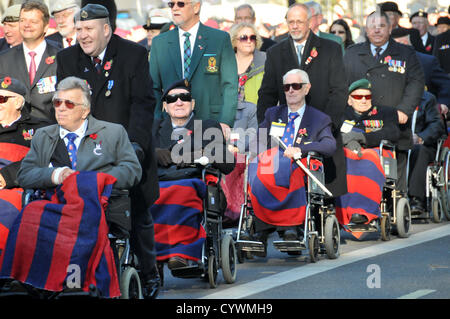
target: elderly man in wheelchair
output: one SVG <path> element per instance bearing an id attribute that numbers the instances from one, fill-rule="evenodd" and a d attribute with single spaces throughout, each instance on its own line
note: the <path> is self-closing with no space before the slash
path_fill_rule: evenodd
<path id="1" fill-rule="evenodd" d="M 302 241 L 305 235 L 304 231 L 305 219 L 307 212 L 307 176 L 302 168 L 298 164 L 298 160 L 306 166 L 306 159 L 310 151 L 323 156 L 332 156 L 336 149 L 336 142 L 331 131 L 331 121 L 330 117 L 312 106 L 306 104 L 305 97 L 309 91 L 311 86 L 307 72 L 299 69 L 293 69 L 285 74 L 283 78 L 283 85 L 286 97 L 287 105 L 275 106 L 268 109 L 265 114 L 265 119 L 260 125 L 258 131 L 258 156 L 249 164 L 248 175 L 249 198 L 253 209 L 252 224 L 239 233 L 239 241 L 262 242 L 264 246 L 263 257 L 265 254 L 268 236 L 275 230 L 285 242 Z M 322 162 L 316 162 L 316 168 L 323 171 Z"/>
<path id="2" fill-rule="evenodd" d="M 378 220 L 381 215 L 380 208 L 385 180 L 385 173 L 382 167 L 378 148 L 382 140 L 388 140 L 392 143 L 397 142 L 399 135 L 397 113 L 393 108 L 372 105 L 371 92 L 371 83 L 366 79 L 361 79 L 352 83 L 349 87 L 348 105 L 345 110 L 341 130 L 346 158 L 347 172 L 347 182 L 348 192 L 337 199 L 336 204 L 336 215 L 340 224 L 348 231 L 360 230 L 353 233 L 355 237 L 360 237 L 363 231 L 368 230 L 370 224 Z M 376 230 L 376 225 L 372 228 Z"/>
<path id="3" fill-rule="evenodd" d="M 214 120 L 205 120 L 197 119 L 194 112 L 195 102 L 191 95 L 191 88 L 187 81 L 183 80 L 174 83 L 168 87 L 162 95 L 163 107 L 169 116 L 160 121 L 155 128 L 155 149 L 158 162 L 158 175 L 160 183 L 160 197 L 150 209 L 155 222 L 155 237 L 157 256 L 161 272 L 163 263 L 167 261 L 168 267 L 171 271 L 197 265 L 202 262 L 202 250 L 206 237 L 212 232 L 216 232 L 212 239 L 215 243 L 220 241 L 220 231 L 208 229 L 209 225 L 205 220 L 203 213 L 204 209 L 218 210 L 219 215 L 224 213 L 226 206 L 226 201 L 219 184 L 221 174 L 229 174 L 235 167 L 233 154 L 228 151 L 225 140 L 220 124 Z M 210 198 L 211 192 L 215 194 Z"/>
<path id="4" fill-rule="evenodd" d="M 108 199 L 112 193 L 120 193 L 138 183 L 141 177 L 142 169 L 124 128 L 119 125 L 98 120 L 90 114 L 90 91 L 86 81 L 73 77 L 69 77 L 60 82 L 53 99 L 53 103 L 57 124 L 38 129 L 32 141 L 30 151 L 23 160 L 18 175 L 19 184 L 24 188 L 44 190 L 44 194 L 24 207 L 14 224 L 9 235 L 5 250 L 0 256 L 0 278 L 14 280 L 43 293 L 48 296 L 53 292 L 62 292 L 69 288 L 77 288 L 87 292 L 95 286 L 101 297 L 117 297 L 121 294 L 115 258 L 108 236 L 110 230 L 108 226 L 109 222 Z M 127 231 L 130 224 L 128 215 L 123 226 Z M 128 200 L 125 194 L 124 201 Z"/>

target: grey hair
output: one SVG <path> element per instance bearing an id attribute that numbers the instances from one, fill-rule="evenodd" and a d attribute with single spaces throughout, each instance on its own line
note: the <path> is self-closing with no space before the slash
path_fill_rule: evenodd
<path id="1" fill-rule="evenodd" d="M 287 18 L 287 16 L 290 10 L 295 7 L 300 7 L 304 9 L 307 13 L 307 18 L 309 21 L 312 16 L 311 11 L 305 4 L 296 2 L 290 6 L 289 7 L 286 13 L 285 18 L 286 20 Z"/>
<path id="2" fill-rule="evenodd" d="M 243 4 L 235 8 L 235 17 L 237 12 L 243 9 L 248 9 L 250 10 L 251 18 L 253 18 L 254 20 L 255 16 L 256 16 L 255 11 L 251 5 L 247 4 Z"/>
<path id="3" fill-rule="evenodd" d="M 314 15 L 322 14 L 322 8 L 320 4 L 314 1 L 309 1 L 304 3 L 304 5 L 305 5 L 309 8 L 310 12 L 312 10 L 314 11 Z M 313 15 L 312 12 L 311 14 Z"/>
<path id="4" fill-rule="evenodd" d="M 289 71 L 284 75 L 283 76 L 283 84 L 285 81 L 286 77 L 292 74 L 297 74 L 301 76 L 303 82 L 306 83 L 310 83 L 309 77 L 307 73 L 304 71 L 300 69 L 293 69 Z"/>
<path id="5" fill-rule="evenodd" d="M 80 89 L 82 92 L 83 106 L 86 108 L 90 109 L 91 105 L 91 95 L 89 86 L 86 80 L 83 80 L 79 78 L 72 76 L 71 76 L 64 79 L 60 82 L 58 83 L 57 90 L 56 94 L 53 97 L 53 99 L 56 99 L 59 91 L 63 91 L 75 89 Z"/>

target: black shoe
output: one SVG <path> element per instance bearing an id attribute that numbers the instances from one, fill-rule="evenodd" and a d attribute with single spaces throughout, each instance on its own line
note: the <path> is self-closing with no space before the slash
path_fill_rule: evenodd
<path id="1" fill-rule="evenodd" d="M 295 241 L 299 240 L 298 237 L 297 233 L 296 231 L 292 229 L 289 229 L 285 231 L 283 235 L 283 240 L 286 241 Z"/>
<path id="2" fill-rule="evenodd" d="M 365 215 L 361 215 L 361 214 L 356 213 L 352 215 L 350 222 L 356 224 L 363 224 L 367 222 L 368 220 L 368 219 Z"/>
<path id="3" fill-rule="evenodd" d="M 156 272 L 153 276 L 153 278 L 147 279 L 143 284 L 142 290 L 144 299 L 156 299 L 157 296 L 159 292 L 161 285 L 160 277 L 158 272 Z"/>

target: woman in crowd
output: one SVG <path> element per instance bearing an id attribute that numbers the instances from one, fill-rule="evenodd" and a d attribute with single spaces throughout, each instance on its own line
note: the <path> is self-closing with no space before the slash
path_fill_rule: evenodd
<path id="1" fill-rule="evenodd" d="M 334 21 L 330 27 L 329 32 L 338 36 L 341 37 L 344 44 L 345 49 L 346 48 L 354 43 L 350 29 L 346 21 L 342 19 L 339 19 Z"/>

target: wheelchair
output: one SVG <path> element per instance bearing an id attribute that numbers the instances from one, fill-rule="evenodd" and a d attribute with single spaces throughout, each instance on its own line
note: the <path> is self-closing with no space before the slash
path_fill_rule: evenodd
<path id="1" fill-rule="evenodd" d="M 223 192 L 220 186 L 221 176 L 221 172 L 208 164 L 189 165 L 189 168 L 201 169 L 201 180 L 206 183 L 207 192 L 203 201 L 202 224 L 206 233 L 206 238 L 203 244 L 200 260 L 196 263 L 192 262 L 187 266 L 170 269 L 172 276 L 179 278 L 201 278 L 209 282 L 210 288 L 216 288 L 219 283 L 218 273 L 221 269 L 223 278 L 227 284 L 231 284 L 235 282 L 237 274 L 236 259 L 237 261 L 235 242 L 230 232 L 226 231 L 222 228 L 222 220 L 226 207 L 226 200 Z M 158 268 L 161 280 L 161 286 L 163 286 L 164 280 L 164 262 L 158 261 Z M 190 178 L 186 176 L 183 178 Z"/>
<path id="2" fill-rule="evenodd" d="M 129 194 L 128 190 L 119 190 L 113 189 L 107 205 L 106 218 L 109 229 L 108 237 L 113 251 L 115 261 L 116 269 L 118 276 L 121 295 L 120 299 L 143 299 L 141 283 L 138 267 L 138 261 L 130 246 L 129 233 L 131 229 L 130 202 Z M 17 297 L 15 296 L 29 297 L 33 299 L 57 299 L 80 298 L 103 298 L 101 294 L 95 285 L 90 284 L 87 292 L 79 288 L 65 288 L 61 291 L 56 292 L 39 289 L 12 279 L 0 293 L 0 297 Z M 31 189 L 25 189 L 22 198 L 23 207 L 32 201 L 43 198 L 42 191 Z"/>
<path id="3" fill-rule="evenodd" d="M 326 254 L 329 259 L 335 259 L 339 257 L 340 253 L 340 227 L 335 214 L 335 209 L 334 205 L 326 203 L 327 195 L 311 177 L 307 175 L 306 188 L 307 201 L 305 219 L 303 226 L 303 239 L 292 241 L 278 240 L 273 242 L 274 247 L 281 252 L 291 255 L 301 255 L 303 251 L 307 251 L 309 255 L 309 260 L 313 263 L 317 262 L 319 258 L 319 254 Z M 255 217 L 253 208 L 251 204 L 248 186 L 248 176 L 249 156 L 246 157 L 246 168 L 244 186 L 244 202 L 241 206 L 241 209 L 236 241 L 238 252 L 238 259 L 240 263 L 244 262 L 245 258 L 251 258 L 255 256 L 265 257 L 267 253 L 267 242 L 263 242 L 246 238 L 242 238 L 244 233 L 248 233 L 251 238 L 255 231 L 254 221 Z M 322 167 L 322 157 L 313 151 L 307 154 L 307 167 L 311 167 L 313 160 L 321 163 L 318 165 Z M 318 170 L 311 170 L 311 172 L 323 185 L 325 178 L 323 169 Z"/>
<path id="4" fill-rule="evenodd" d="M 395 145 L 386 140 L 382 140 L 380 144 L 379 149 L 381 164 L 384 170 L 386 179 L 383 189 L 382 199 L 380 204 L 381 216 L 380 224 L 381 238 L 384 242 L 390 240 L 391 233 L 396 233 L 401 238 L 405 238 L 409 236 L 409 234 L 411 223 L 411 213 L 408 199 L 407 199 L 406 194 L 396 189 L 397 179 L 397 165 L 395 149 Z M 390 151 L 394 156 L 385 156 L 384 150 Z"/>
<path id="5" fill-rule="evenodd" d="M 450 219 L 449 201 L 450 197 L 448 178 L 449 171 L 450 150 L 443 146 L 446 139 L 442 138 L 437 141 L 437 149 L 434 161 L 428 165 L 426 173 L 426 212 L 419 214 L 413 214 L 412 219 L 422 219 L 431 220 L 436 223 L 442 222 L 445 215 L 449 221 Z"/>

